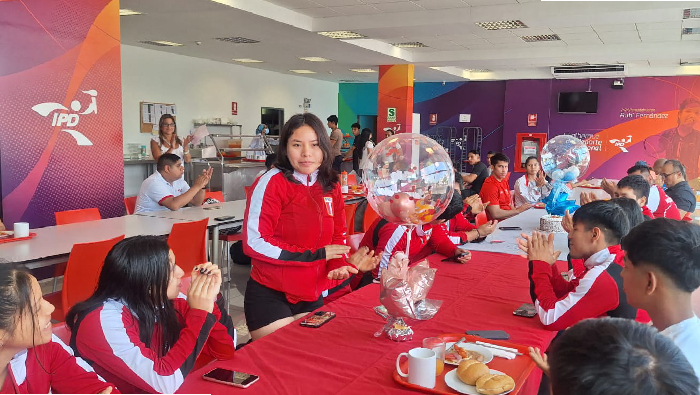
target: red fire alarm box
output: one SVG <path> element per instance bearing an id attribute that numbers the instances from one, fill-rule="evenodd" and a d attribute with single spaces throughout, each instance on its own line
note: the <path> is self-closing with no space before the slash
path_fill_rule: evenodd
<path id="1" fill-rule="evenodd" d="M 514 168 L 515 172 L 526 172 L 525 163 L 526 159 L 531 156 L 534 156 L 540 159 L 540 154 L 543 147 L 547 140 L 547 133 L 517 133 L 516 138 Z"/>

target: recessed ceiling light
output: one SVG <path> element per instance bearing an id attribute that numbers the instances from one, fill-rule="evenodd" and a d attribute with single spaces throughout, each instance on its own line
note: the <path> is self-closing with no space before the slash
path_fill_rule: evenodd
<path id="1" fill-rule="evenodd" d="M 299 59 L 308 61 L 313 62 L 328 62 L 332 60 L 321 57 L 300 57 Z"/>
<path id="2" fill-rule="evenodd" d="M 684 9 L 683 14 L 683 19 L 700 18 L 700 8 L 687 8 L 689 9 Z"/>
<path id="3" fill-rule="evenodd" d="M 336 39 L 350 39 L 363 38 L 367 36 L 354 32 L 350 31 L 322 31 L 317 33 L 319 34 L 328 37 Z"/>
<path id="4" fill-rule="evenodd" d="M 214 39 L 225 42 L 228 42 L 236 44 L 249 44 L 258 43 L 261 41 L 257 40 L 243 37 L 220 37 Z"/>
<path id="5" fill-rule="evenodd" d="M 490 72 L 493 70 L 485 69 L 466 69 L 464 70 L 469 72 L 476 73 L 483 73 Z"/>
<path id="6" fill-rule="evenodd" d="M 399 48 L 421 48 L 426 47 L 428 46 L 420 42 L 405 42 L 403 43 L 393 43 L 392 45 Z"/>
<path id="7" fill-rule="evenodd" d="M 166 41 L 139 41 L 142 43 L 150 45 L 161 46 L 184 46 L 184 44 L 174 42 Z"/>
<path id="8" fill-rule="evenodd" d="M 238 59 L 232 59 L 233 61 L 243 63 L 263 63 L 264 61 L 247 58 L 240 58 Z"/>
<path id="9" fill-rule="evenodd" d="M 119 15 L 122 16 L 141 15 L 144 13 L 128 9 L 120 9 L 119 11 Z"/>
<path id="10" fill-rule="evenodd" d="M 342 79 L 338 81 L 342 83 L 349 83 L 362 82 L 361 80 L 353 79 Z"/>
<path id="11" fill-rule="evenodd" d="M 357 68 L 355 69 L 348 69 L 351 71 L 359 73 L 374 73 L 378 71 L 368 68 Z"/>
<path id="12" fill-rule="evenodd" d="M 551 34 L 547 35 L 537 35 L 525 36 L 521 36 L 521 39 L 526 42 L 536 42 L 555 41 L 559 41 L 561 40 L 559 36 L 555 34 Z"/>
<path id="13" fill-rule="evenodd" d="M 507 29 L 528 28 L 522 21 L 518 20 L 511 20 L 509 21 L 503 21 L 481 22 L 476 22 L 477 25 L 487 30 L 500 30 Z"/>
<path id="14" fill-rule="evenodd" d="M 689 28 L 683 28 L 682 30 L 682 34 L 685 35 L 696 34 L 700 34 L 700 27 L 693 27 Z"/>
<path id="15" fill-rule="evenodd" d="M 430 69 L 436 70 L 440 70 L 442 67 L 435 66 L 431 66 Z"/>
<path id="16" fill-rule="evenodd" d="M 293 70 L 288 70 L 291 72 L 299 74 L 312 74 L 317 73 L 314 71 L 302 69 L 295 69 Z"/>

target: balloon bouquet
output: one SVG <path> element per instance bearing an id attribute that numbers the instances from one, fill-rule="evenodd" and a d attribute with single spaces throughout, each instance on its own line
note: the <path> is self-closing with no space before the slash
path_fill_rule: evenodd
<path id="1" fill-rule="evenodd" d="M 453 193 L 454 173 L 450 158 L 444 148 L 432 139 L 419 134 L 403 133 L 384 139 L 375 147 L 363 169 L 363 183 L 367 189 L 367 197 L 369 204 L 376 213 L 387 221 L 405 227 L 407 242 L 406 252 L 397 252 L 387 262 L 383 259 L 380 265 L 380 301 L 382 305 L 374 310 L 387 320 L 387 324 L 374 335 L 379 337 L 383 332 L 394 341 L 411 340 L 413 331 L 402 319 L 409 318 L 422 320 L 433 318 L 442 302 L 425 299 L 432 286 L 436 269 L 431 269 L 426 260 L 409 268 L 409 250 L 411 235 L 416 227 L 429 223 L 442 214 L 450 202 Z"/>
<path id="2" fill-rule="evenodd" d="M 580 207 L 572 200 L 567 200 L 571 191 L 567 186 L 566 182 L 575 182 L 581 174 L 585 174 L 588 168 L 590 160 L 590 154 L 588 148 L 581 140 L 569 135 L 560 135 L 549 140 L 542 149 L 541 156 L 542 168 L 545 173 L 554 180 L 552 184 L 553 188 L 549 195 L 543 200 L 547 213 L 552 215 L 563 216 L 567 210 L 572 213 Z"/>

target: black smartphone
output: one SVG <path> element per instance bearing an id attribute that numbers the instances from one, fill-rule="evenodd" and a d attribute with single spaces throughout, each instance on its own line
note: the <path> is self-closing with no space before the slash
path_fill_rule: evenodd
<path id="1" fill-rule="evenodd" d="M 482 337 L 482 338 L 494 340 L 509 340 L 510 338 L 509 334 L 504 331 L 500 330 L 467 330 L 465 333 L 472 336 Z"/>
<path id="2" fill-rule="evenodd" d="M 259 380 L 259 376 L 241 372 L 239 372 L 221 368 L 215 368 L 204 374 L 203 379 L 211 381 L 234 386 L 242 388 L 246 388 Z"/>
<path id="3" fill-rule="evenodd" d="M 522 228 L 521 227 L 513 226 L 506 226 L 502 227 L 499 227 L 500 230 L 506 230 L 504 231 L 515 230 L 522 230 Z"/>
<path id="4" fill-rule="evenodd" d="M 448 257 L 442 260 L 442 262 L 453 262 L 462 263 L 458 261 L 458 259 L 464 256 L 469 255 L 469 252 L 465 252 L 467 253 L 463 253 L 456 256 Z"/>
<path id="5" fill-rule="evenodd" d="M 304 319 L 300 324 L 301 326 L 313 328 L 318 328 L 320 327 L 332 319 L 337 315 L 333 312 L 325 311 L 319 311 L 314 314 Z"/>
<path id="6" fill-rule="evenodd" d="M 534 304 L 528 303 L 524 303 L 517 309 L 513 312 L 513 314 L 518 316 L 530 318 L 534 317 L 537 313 Z"/>
<path id="7" fill-rule="evenodd" d="M 215 217 L 214 219 L 217 221 L 227 221 L 235 219 L 236 217 L 232 215 L 233 216 L 227 216 Z"/>

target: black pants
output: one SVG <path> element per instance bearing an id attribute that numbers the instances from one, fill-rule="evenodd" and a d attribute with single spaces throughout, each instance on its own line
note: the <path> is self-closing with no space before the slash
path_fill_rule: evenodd
<path id="1" fill-rule="evenodd" d="M 343 156 L 341 155 L 339 155 L 335 157 L 333 163 L 332 168 L 339 173 L 341 172 L 341 167 Z"/>

